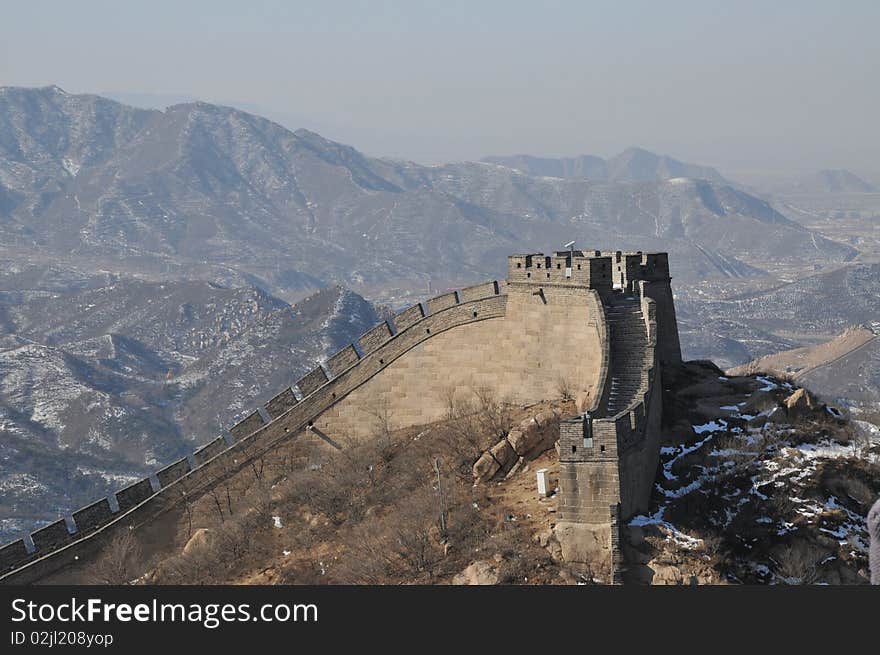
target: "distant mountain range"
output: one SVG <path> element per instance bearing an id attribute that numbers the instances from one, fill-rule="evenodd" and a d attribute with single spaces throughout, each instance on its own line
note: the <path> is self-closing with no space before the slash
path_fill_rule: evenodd
<path id="1" fill-rule="evenodd" d="M 810 175 L 804 176 L 793 184 L 793 190 L 811 193 L 840 193 L 855 192 L 859 193 L 870 192 L 877 192 L 877 188 L 848 170 L 842 169 L 822 170 Z"/>
<path id="2" fill-rule="evenodd" d="M 115 490 L 188 452 L 218 434 L 380 320 L 372 305 L 358 295 L 338 287 L 328 287 L 292 306 L 254 287 L 226 289 L 201 281 L 148 282 L 126 278 L 84 277 L 77 272 L 35 267 L 0 274 L 0 288 L 17 285 L 17 291 L 0 291 L 0 462 L 0 540 L 94 499 L 97 494 Z M 27 278 L 32 286 L 18 286 Z"/>
<path id="3" fill-rule="evenodd" d="M 720 185 L 731 185 L 715 168 L 681 162 L 665 155 L 658 155 L 640 148 L 631 147 L 611 159 L 606 160 L 596 156 L 586 155 L 570 158 L 541 158 L 528 155 L 496 156 L 485 157 L 482 161 L 509 167 L 531 175 L 575 179 L 585 179 L 596 182 L 631 183 L 660 182 L 677 178 L 688 178 L 701 179 Z"/>
<path id="4" fill-rule="evenodd" d="M 820 199 L 829 196 L 833 198 L 834 194 L 852 194 L 875 193 L 879 191 L 878 187 L 852 172 L 845 169 L 826 169 L 787 178 L 776 178 L 753 180 L 754 187 L 771 196 L 815 196 Z"/>
<path id="5" fill-rule="evenodd" d="M 787 220 L 764 201 L 726 184 L 716 172 L 633 149 L 605 163 L 606 181 L 529 174 L 498 164 L 466 162 L 432 167 L 371 157 L 305 130 L 291 132 L 270 121 L 230 108 L 201 103 L 175 105 L 164 111 L 136 109 L 96 96 L 68 94 L 56 87 L 34 89 L 0 88 L 0 255 L 20 260 L 62 263 L 71 268 L 87 266 L 154 279 L 181 277 L 210 280 L 228 286 L 255 285 L 290 301 L 334 282 L 392 303 L 449 286 L 503 275 L 506 255 L 513 251 L 555 248 L 574 238 L 582 247 L 670 250 L 676 278 L 683 280 L 760 274 L 765 263 L 809 258 L 820 263 L 850 259 L 856 252 Z"/>

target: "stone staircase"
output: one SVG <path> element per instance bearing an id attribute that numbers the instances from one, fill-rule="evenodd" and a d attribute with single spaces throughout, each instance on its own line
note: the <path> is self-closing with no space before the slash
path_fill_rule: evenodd
<path id="1" fill-rule="evenodd" d="M 643 377 L 647 347 L 647 335 L 639 298 L 623 297 L 614 299 L 613 303 L 604 307 L 610 334 L 611 354 L 611 384 L 606 415 L 610 417 L 625 409 L 634 401 L 644 382 Z"/>

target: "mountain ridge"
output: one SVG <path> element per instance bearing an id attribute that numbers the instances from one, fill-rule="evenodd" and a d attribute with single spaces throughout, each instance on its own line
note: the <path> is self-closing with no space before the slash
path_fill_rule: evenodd
<path id="1" fill-rule="evenodd" d="M 19 259 L 65 258 L 67 265 L 98 260 L 109 268 L 161 278 L 173 267 L 177 274 L 215 280 L 222 284 L 253 283 L 287 300 L 295 300 L 322 285 L 338 284 L 399 305 L 426 289 L 459 285 L 501 275 L 506 254 L 527 246 L 550 249 L 573 238 L 597 247 L 671 251 L 680 278 L 728 277 L 731 270 L 760 270 L 778 249 L 786 258 L 811 256 L 821 261 L 851 258 L 856 251 L 823 238 L 782 217 L 761 200 L 724 184 L 695 179 L 595 183 L 585 180 L 536 177 L 492 164 L 469 162 L 431 166 L 371 157 L 307 130 L 290 131 L 272 121 L 232 108 L 201 102 L 173 105 L 164 111 L 135 109 L 97 96 L 73 96 L 53 87 L 35 90 L 2 87 L 0 99 L 0 250 Z M 644 151 L 632 151 L 632 161 L 644 160 Z"/>
<path id="2" fill-rule="evenodd" d="M 485 156 L 481 161 L 506 166 L 531 174 L 570 179 L 582 178 L 597 182 L 656 182 L 682 177 L 701 179 L 724 185 L 732 185 L 717 170 L 711 167 L 682 162 L 667 155 L 659 155 L 639 147 L 631 146 L 607 160 L 594 155 L 583 155 L 557 158 L 539 157 L 524 154 L 507 156 Z"/>

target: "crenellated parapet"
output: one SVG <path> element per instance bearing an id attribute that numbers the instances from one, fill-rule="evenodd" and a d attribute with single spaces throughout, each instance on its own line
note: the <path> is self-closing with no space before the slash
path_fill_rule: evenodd
<path id="1" fill-rule="evenodd" d="M 512 284 L 581 286 L 597 290 L 604 298 L 614 289 L 633 293 L 638 282 L 670 282 L 668 253 L 655 253 L 591 250 L 556 251 L 549 256 L 542 253 L 519 254 L 508 257 L 508 281 Z"/>
<path id="2" fill-rule="evenodd" d="M 610 293 L 613 284 L 612 279 L 611 259 L 600 255 L 598 250 L 588 256 L 580 251 L 564 251 L 549 255 L 538 253 L 508 256 L 508 283 L 513 284 L 578 286 L 596 290 L 602 295 Z"/>
<path id="3" fill-rule="evenodd" d="M 24 537 L 0 547 L 0 582 L 31 582 L 74 561 L 91 550 L 100 534 L 120 527 L 130 529 L 149 522 L 187 499 L 193 498 L 304 430 L 317 417 L 422 342 L 455 327 L 504 315 L 506 300 L 499 283 L 493 281 L 442 295 L 404 310 L 361 335 L 355 344 L 347 345 L 230 428 L 227 436 L 219 436 L 195 450 L 191 455 L 169 464 L 151 476 L 125 487 L 109 498 L 103 498 Z"/>

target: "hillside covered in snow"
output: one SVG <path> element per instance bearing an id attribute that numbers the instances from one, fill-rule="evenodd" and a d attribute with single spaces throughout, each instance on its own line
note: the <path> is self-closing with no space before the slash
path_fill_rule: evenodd
<path id="1" fill-rule="evenodd" d="M 7 270 L 2 283 L 16 286 L 16 291 L 0 291 L 0 462 L 0 541 L 77 508 L 146 474 L 205 443 L 380 320 L 371 303 L 341 287 L 329 287 L 291 305 L 254 287 L 224 288 L 212 283 L 185 280 L 153 282 L 115 276 L 87 275 L 72 270 Z"/>

